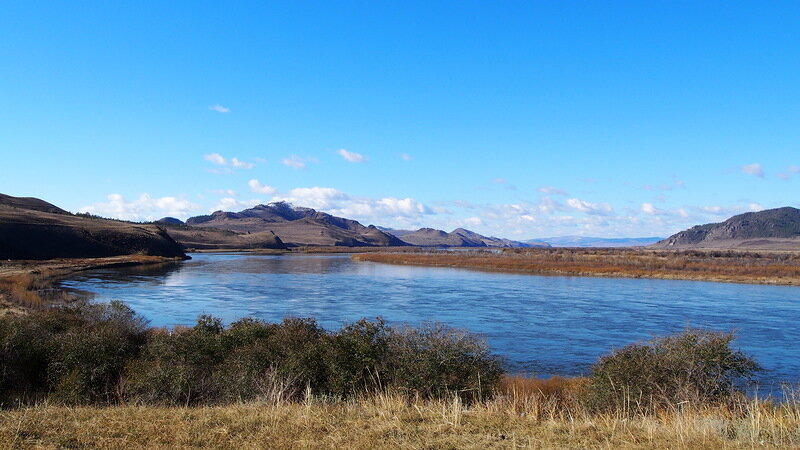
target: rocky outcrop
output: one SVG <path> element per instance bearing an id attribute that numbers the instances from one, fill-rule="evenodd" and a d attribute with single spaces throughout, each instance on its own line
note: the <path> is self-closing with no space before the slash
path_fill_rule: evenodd
<path id="1" fill-rule="evenodd" d="M 723 222 L 699 225 L 680 232 L 655 244 L 654 247 L 665 248 L 761 248 L 776 249 L 785 248 L 789 249 L 800 248 L 800 209 L 788 207 L 746 213 L 734 216 Z"/>

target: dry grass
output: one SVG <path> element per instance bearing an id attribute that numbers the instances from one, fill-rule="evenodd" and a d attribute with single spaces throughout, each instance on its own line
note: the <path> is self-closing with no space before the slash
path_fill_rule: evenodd
<path id="1" fill-rule="evenodd" d="M 776 405 L 752 400 L 739 409 L 681 406 L 650 416 L 624 417 L 613 414 L 593 414 L 575 404 L 557 407 L 551 396 L 540 392 L 517 396 L 500 395 L 494 399 L 468 407 L 456 400 L 410 401 L 403 395 L 383 394 L 366 395 L 352 401 L 332 401 L 310 397 L 301 402 L 256 402 L 223 407 L 171 408 L 128 405 L 102 408 L 84 407 L 73 408 L 43 405 L 0 412 L 0 445 L 9 448 L 59 448 L 63 447 L 120 448 L 142 447 L 155 448 L 209 447 L 214 448 L 555 448 L 729 448 L 796 447 L 800 445 L 800 407 L 793 402 Z M 542 387 L 559 391 L 566 381 L 543 382 Z"/>
<path id="2" fill-rule="evenodd" d="M 16 261 L 0 262 L 0 314 L 21 312 L 25 309 L 35 309 L 50 304 L 69 301 L 73 298 L 66 292 L 53 288 L 53 283 L 60 278 L 79 271 L 105 267 L 150 265 L 178 261 L 182 258 L 168 258 L 156 256 L 140 255 L 125 255 L 121 256 L 102 258 L 80 258 L 39 261 Z"/>
<path id="3" fill-rule="evenodd" d="M 723 250 L 662 250 L 640 249 L 577 249 L 555 248 L 551 249 L 506 249 L 500 252 L 479 251 L 457 252 L 381 253 L 352 255 L 353 260 L 396 264 L 451 267 L 548 275 L 678 279 L 767 284 L 800 285 L 800 252 L 762 252 Z"/>

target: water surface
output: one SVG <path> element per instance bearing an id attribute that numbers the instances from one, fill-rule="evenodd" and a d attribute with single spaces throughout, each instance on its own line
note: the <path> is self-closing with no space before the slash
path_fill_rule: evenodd
<path id="1" fill-rule="evenodd" d="M 456 269 L 401 266 L 351 261 L 348 255 L 302 255 L 193 254 L 190 261 L 169 266 L 102 269 L 78 273 L 62 285 L 91 292 L 97 301 L 123 300 L 157 326 L 192 325 L 199 314 L 211 314 L 229 322 L 249 315 L 275 322 L 289 316 L 314 317 L 326 328 L 333 329 L 360 318 L 382 316 L 389 322 L 414 324 L 434 320 L 484 334 L 494 351 L 504 356 L 509 370 L 520 373 L 582 375 L 599 356 L 632 342 L 680 330 L 688 326 L 737 331 L 736 346 L 754 357 L 768 370 L 759 377 L 763 389 L 771 390 L 781 382 L 800 381 L 800 331 L 796 323 L 800 315 L 800 287 L 733 284 L 691 281 L 538 276 L 480 272 Z"/>

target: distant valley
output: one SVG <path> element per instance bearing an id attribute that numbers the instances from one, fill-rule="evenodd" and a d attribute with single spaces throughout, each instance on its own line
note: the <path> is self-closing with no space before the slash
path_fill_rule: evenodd
<path id="1" fill-rule="evenodd" d="M 634 247 L 647 246 L 658 242 L 664 238 L 658 237 L 626 238 L 606 238 L 578 236 L 563 236 L 557 237 L 542 238 L 532 242 L 543 242 L 555 247 Z"/>

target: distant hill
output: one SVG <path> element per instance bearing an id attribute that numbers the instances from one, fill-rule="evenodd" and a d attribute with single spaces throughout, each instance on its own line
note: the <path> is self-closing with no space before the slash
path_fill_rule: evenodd
<path id="1" fill-rule="evenodd" d="M 186 225 L 199 228 L 212 228 L 244 233 L 273 232 L 288 246 L 403 246 L 408 245 L 396 237 L 386 233 L 371 225 L 367 227 L 356 221 L 335 216 L 309 208 L 295 207 L 285 202 L 277 202 L 264 205 L 260 205 L 238 212 L 217 211 L 209 215 L 193 217 L 186 220 Z"/>
<path id="2" fill-rule="evenodd" d="M 410 245 L 426 247 L 502 247 L 506 248 L 515 247 L 546 247 L 550 245 L 542 243 L 528 243 L 500 238 L 484 236 L 475 232 L 461 228 L 456 229 L 449 233 L 444 231 L 430 228 L 422 228 L 416 231 L 408 230 L 398 230 L 387 228 L 380 229 L 399 238 Z"/>
<path id="3" fill-rule="evenodd" d="M 0 194 L 0 205 L 29 210 L 38 211 L 56 214 L 64 214 L 69 215 L 70 213 L 50 203 L 36 198 L 28 197 L 15 197 L 3 194 Z"/>
<path id="4" fill-rule="evenodd" d="M 206 227 L 192 227 L 177 219 L 167 217 L 154 222 L 166 228 L 167 233 L 189 250 L 240 250 L 271 249 L 284 250 L 288 248 L 282 240 L 271 231 L 251 232 L 238 232 Z"/>
<path id="5" fill-rule="evenodd" d="M 663 239 L 659 237 L 627 238 L 605 238 L 577 236 L 562 236 L 558 237 L 553 237 L 537 239 L 536 242 L 545 242 L 555 247 L 630 247 L 645 246 L 653 244 Z"/>
<path id="6" fill-rule="evenodd" d="M 750 212 L 734 216 L 721 223 L 713 223 L 695 226 L 656 243 L 653 247 L 664 248 L 740 248 L 763 249 L 800 249 L 800 209 L 789 207 L 785 207 L 757 212 Z"/>
<path id="7" fill-rule="evenodd" d="M 0 194 L 0 259 L 37 259 L 101 257 L 131 254 L 142 254 L 172 257 L 181 257 L 185 255 L 181 246 L 160 227 L 153 225 L 131 223 L 72 214 L 40 199 L 13 197 Z"/>

